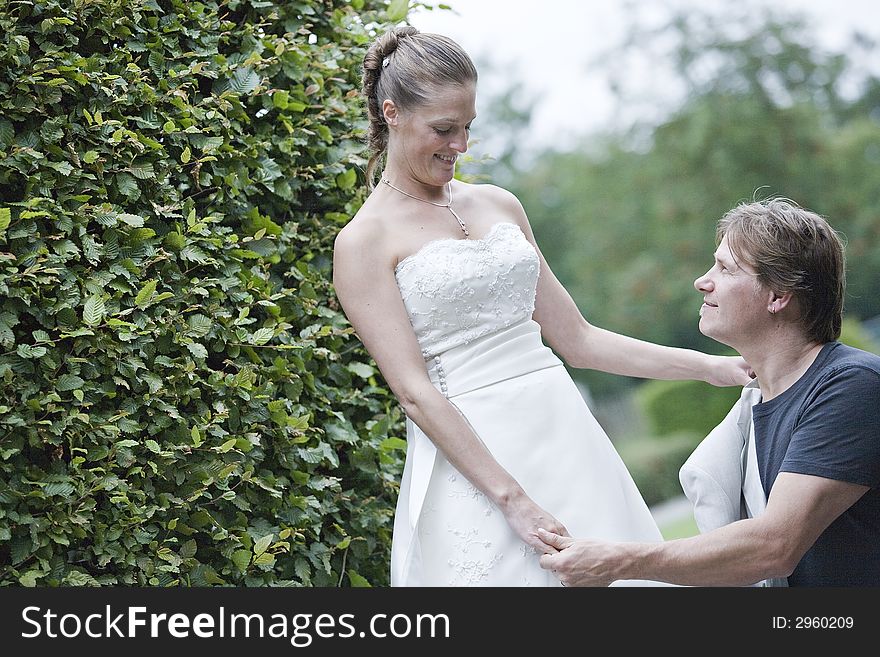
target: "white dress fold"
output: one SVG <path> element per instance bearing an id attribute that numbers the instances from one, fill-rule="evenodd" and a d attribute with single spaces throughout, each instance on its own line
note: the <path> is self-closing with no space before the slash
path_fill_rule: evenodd
<path id="1" fill-rule="evenodd" d="M 531 319 L 539 270 L 537 253 L 515 224 L 499 223 L 481 240 L 437 240 L 400 263 L 396 272 L 400 292 L 423 351 L 430 380 L 457 408 L 497 460 L 517 480 L 532 499 L 564 523 L 573 536 L 622 541 L 658 541 L 663 539 L 644 501 L 614 447 L 590 411 L 562 363 L 541 340 L 540 326 Z M 501 512 L 446 460 L 420 428 L 407 419 L 407 454 L 395 519 L 392 549 L 392 586 L 559 586 L 556 576 L 540 568 L 539 555 L 511 530 Z M 634 580 L 618 584 L 654 584 Z"/>

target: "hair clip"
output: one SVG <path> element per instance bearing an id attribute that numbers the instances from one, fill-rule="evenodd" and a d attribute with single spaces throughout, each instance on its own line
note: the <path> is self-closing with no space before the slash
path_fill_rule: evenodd
<path id="1" fill-rule="evenodd" d="M 389 65 L 390 61 L 390 59 L 386 57 L 386 58 L 383 59 L 382 63 L 382 67 L 383 69 L 387 67 Z"/>

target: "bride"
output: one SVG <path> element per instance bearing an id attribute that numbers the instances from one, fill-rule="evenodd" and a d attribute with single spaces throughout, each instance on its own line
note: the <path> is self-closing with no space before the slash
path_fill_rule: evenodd
<path id="1" fill-rule="evenodd" d="M 451 39 L 402 26 L 379 36 L 365 55 L 363 90 L 367 106 L 371 157 L 367 172 L 373 192 L 337 237 L 334 252 L 334 283 L 341 306 L 407 415 L 407 455 L 394 522 L 391 586 L 555 586 L 559 580 L 539 566 L 539 555 L 549 548 L 537 537 L 538 527 L 560 534 L 620 541 L 663 540 L 639 491 L 608 438 L 587 407 L 562 363 L 630 376 L 672 379 L 696 378 L 718 385 L 743 385 L 750 380 L 744 360 L 651 344 L 604 330 L 588 323 L 542 257 L 521 204 L 511 193 L 491 185 L 470 185 L 454 179 L 456 158 L 466 150 L 475 110 L 476 71 L 468 55 Z M 372 181 L 382 156 L 386 162 L 377 186 Z"/>

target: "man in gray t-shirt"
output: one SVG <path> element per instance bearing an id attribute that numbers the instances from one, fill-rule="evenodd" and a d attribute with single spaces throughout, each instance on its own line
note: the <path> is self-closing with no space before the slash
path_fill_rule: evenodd
<path id="1" fill-rule="evenodd" d="M 609 543 L 570 538 L 539 531 L 544 541 L 557 552 L 540 557 L 542 567 L 553 570 L 565 585 L 606 585 L 618 579 L 646 579 L 685 585 L 746 585 L 772 578 L 787 578 L 790 586 L 880 586 L 880 357 L 839 343 L 845 286 L 843 244 L 824 218 L 782 199 L 740 205 L 726 214 L 718 223 L 715 265 L 694 283 L 703 296 L 699 327 L 704 334 L 739 351 L 755 372 L 762 398 L 752 409 L 758 469 L 767 500 L 765 510 L 755 517 L 733 522 L 695 537 L 658 543 Z"/>

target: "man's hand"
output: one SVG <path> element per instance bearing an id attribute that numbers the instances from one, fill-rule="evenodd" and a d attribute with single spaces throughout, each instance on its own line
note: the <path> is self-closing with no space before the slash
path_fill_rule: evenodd
<path id="1" fill-rule="evenodd" d="M 708 356 L 709 366 L 704 380 L 712 385 L 721 387 L 726 386 L 745 386 L 755 377 L 755 373 L 747 362 L 741 356 Z"/>
<path id="2" fill-rule="evenodd" d="M 596 542 L 583 539 L 575 539 L 539 529 L 538 534 L 542 541 L 558 552 L 545 554 L 540 557 L 540 564 L 542 568 L 552 571 L 560 580 L 564 586 L 607 586 L 618 578 L 612 575 L 609 566 L 620 559 L 619 550 L 615 544 Z"/>

